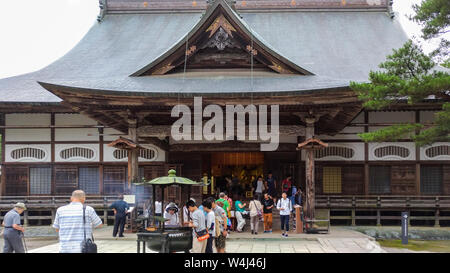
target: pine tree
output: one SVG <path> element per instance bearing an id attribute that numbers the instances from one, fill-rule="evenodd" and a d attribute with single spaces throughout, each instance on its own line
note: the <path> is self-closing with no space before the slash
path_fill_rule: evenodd
<path id="1" fill-rule="evenodd" d="M 450 142 L 450 76 L 446 67 L 450 66 L 448 56 L 450 43 L 444 38 L 449 31 L 450 19 L 450 0 L 424 0 L 421 4 L 412 6 L 417 15 L 409 18 L 422 26 L 422 38 L 426 40 L 440 38 L 440 46 L 430 54 L 425 54 L 421 47 L 409 40 L 401 48 L 394 50 L 392 54 L 387 57 L 386 61 L 380 64 L 381 71 L 370 71 L 368 83 L 361 83 L 351 82 L 350 87 L 358 93 L 359 97 L 364 103 L 365 108 L 378 110 L 385 109 L 405 101 L 412 106 L 430 99 L 442 104 L 442 110 L 437 112 L 433 124 L 408 123 L 389 126 L 373 132 L 358 134 L 365 142 L 375 142 L 394 141 L 410 137 L 419 146 L 441 141 Z"/>

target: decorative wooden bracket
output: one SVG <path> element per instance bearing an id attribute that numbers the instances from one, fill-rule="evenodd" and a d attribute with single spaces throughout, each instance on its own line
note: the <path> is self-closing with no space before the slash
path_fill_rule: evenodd
<path id="1" fill-rule="evenodd" d="M 306 150 L 316 150 L 328 147 L 328 144 L 323 142 L 322 141 L 318 139 L 313 137 L 314 138 L 309 138 L 309 139 L 303 142 L 298 144 L 297 150 L 305 149 Z"/>
<path id="2" fill-rule="evenodd" d="M 109 147 L 113 147 L 119 149 L 129 150 L 144 149 L 143 147 L 129 139 L 123 137 L 119 137 L 118 139 L 108 144 Z"/>

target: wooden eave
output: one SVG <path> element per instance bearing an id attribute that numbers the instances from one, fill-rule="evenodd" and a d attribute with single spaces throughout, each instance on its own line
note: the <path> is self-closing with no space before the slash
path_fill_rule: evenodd
<path id="1" fill-rule="evenodd" d="M 110 127 L 125 133 L 128 132 L 128 110 L 140 115 L 139 125 L 155 125 L 174 124 L 170 118 L 171 107 L 181 103 L 193 108 L 193 97 L 164 97 L 146 96 L 139 94 L 132 95 L 124 92 L 115 92 L 107 93 L 77 88 L 41 83 L 45 88 L 63 99 L 63 104 L 71 107 L 73 111 L 84 114 L 106 126 Z M 253 97 L 244 97 L 240 94 L 233 96 L 226 94 L 218 94 L 212 97 L 203 97 L 203 105 L 214 104 L 224 107 L 229 104 L 280 105 L 280 123 L 287 125 L 305 125 L 292 113 L 299 112 L 314 112 L 320 115 L 320 119 L 316 124 L 316 133 L 333 135 L 339 132 L 359 114 L 362 109 L 362 105 L 353 91 L 342 88 L 337 90 L 304 92 L 297 95 L 258 95 Z"/>

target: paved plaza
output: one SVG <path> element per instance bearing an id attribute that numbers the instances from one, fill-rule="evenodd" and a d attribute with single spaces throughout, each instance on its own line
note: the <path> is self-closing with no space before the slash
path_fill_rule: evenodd
<path id="1" fill-rule="evenodd" d="M 280 234 L 276 233 L 268 234 L 260 234 L 255 236 L 248 233 L 232 233 L 227 241 L 227 246 L 226 251 L 229 253 L 376 253 L 385 252 L 374 239 L 361 233 L 341 228 L 333 228 L 329 234 L 291 234 L 289 238 L 282 238 Z M 99 253 L 137 253 L 136 234 L 125 234 L 126 238 L 111 239 L 111 227 L 108 226 L 95 231 L 95 237 Z M 58 244 L 53 239 L 48 245 L 33 248 L 29 247 L 29 253 L 58 253 Z M 155 253 L 147 249 L 146 253 Z"/>

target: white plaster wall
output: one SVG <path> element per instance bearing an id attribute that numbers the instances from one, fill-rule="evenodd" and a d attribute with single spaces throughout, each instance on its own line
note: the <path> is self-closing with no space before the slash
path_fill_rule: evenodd
<path id="1" fill-rule="evenodd" d="M 55 141 L 99 141 L 99 133 L 98 129 L 94 128 L 56 128 L 55 131 Z M 55 114 L 55 126 L 71 126 L 98 125 L 97 121 L 90 118 L 81 114 Z"/>
<path id="2" fill-rule="evenodd" d="M 423 160 L 450 160 L 450 155 L 444 155 L 433 157 L 431 158 L 427 156 L 425 152 L 428 148 L 444 145 L 450 146 L 450 142 L 438 142 L 431 145 L 425 146 L 420 148 L 420 159 Z"/>
<path id="3" fill-rule="evenodd" d="M 51 115 L 49 114 L 6 114 L 5 121 L 5 125 L 9 126 L 14 125 L 25 125 L 23 126 L 30 125 L 38 125 L 47 126 L 51 124 Z"/>
<path id="4" fill-rule="evenodd" d="M 329 143 L 328 142 L 329 146 L 350 148 L 354 150 L 354 154 L 352 158 L 346 158 L 334 156 L 331 156 L 318 159 L 317 158 L 314 160 L 319 161 L 363 161 L 364 159 L 364 143 L 352 143 L 348 142 L 350 143 Z M 301 155 L 302 153 L 302 160 L 306 160 L 306 151 L 302 149 Z"/>
<path id="5" fill-rule="evenodd" d="M 58 129 L 59 128 L 55 129 L 55 140 L 58 141 L 99 141 L 99 133 L 98 129 L 94 128 L 62 128 Z"/>
<path id="6" fill-rule="evenodd" d="M 99 144 L 55 144 L 55 161 L 58 162 L 98 162 L 99 160 Z M 62 150 L 69 148 L 73 148 L 71 147 L 77 147 L 86 148 L 90 149 L 94 151 L 94 156 L 92 159 L 80 158 L 75 158 L 65 159 L 61 158 L 60 154 Z"/>
<path id="7" fill-rule="evenodd" d="M 415 152 L 415 143 L 411 142 L 384 142 L 380 143 L 369 143 L 369 161 L 391 161 L 391 160 L 395 161 L 400 160 L 398 161 L 405 160 L 415 160 L 416 153 Z M 381 158 L 376 157 L 374 154 L 374 150 L 380 147 L 384 147 L 387 146 L 398 146 L 406 148 L 409 150 L 409 156 L 406 158 L 404 158 L 396 156 L 388 156 Z"/>
<path id="8" fill-rule="evenodd" d="M 51 137 L 51 129 L 5 129 L 5 141 L 50 141 Z M 51 114 L 5 114 L 5 126 L 29 126 L 31 125 L 36 126 L 49 126 L 51 123 Z"/>
<path id="9" fill-rule="evenodd" d="M 352 123 L 364 123 L 365 119 L 364 121 L 364 112 L 362 112 L 356 116 L 351 122 Z"/>
<path id="10" fill-rule="evenodd" d="M 94 120 L 84 115 L 80 114 L 74 114 L 68 113 L 70 114 L 55 114 L 55 125 L 98 125 L 97 121 Z"/>
<path id="11" fill-rule="evenodd" d="M 49 129 L 6 129 L 5 132 L 5 141 L 22 141 L 26 142 L 35 141 L 50 141 L 51 139 L 51 130 Z"/>
<path id="12" fill-rule="evenodd" d="M 359 127 L 347 126 L 337 134 L 333 136 L 327 135 L 319 135 L 318 138 L 322 140 L 344 139 L 353 140 L 358 140 L 361 138 L 356 134 L 361 133 L 365 132 L 364 131 L 364 127 Z M 347 133 L 345 134 L 340 134 L 342 133 Z M 351 133 L 353 134 L 348 134 Z"/>
<path id="13" fill-rule="evenodd" d="M 49 144 L 42 144 L 36 145 L 32 144 L 11 145 L 7 144 L 6 146 L 5 144 L 5 161 L 8 162 L 50 162 L 51 160 L 51 145 Z M 35 148 L 40 149 L 45 151 L 45 155 L 43 159 L 27 158 L 18 159 L 14 159 L 11 157 L 11 153 L 13 150 L 23 148 Z"/>
<path id="14" fill-rule="evenodd" d="M 369 123 L 394 123 L 411 122 L 415 122 L 415 112 L 413 111 L 390 111 L 382 112 L 384 111 L 380 111 L 378 112 L 369 112 Z"/>
<path id="15" fill-rule="evenodd" d="M 127 134 L 125 134 L 117 130 L 110 128 L 105 128 L 103 134 L 104 132 L 104 141 L 113 141 L 122 136 L 126 137 Z"/>
<path id="16" fill-rule="evenodd" d="M 434 121 L 435 117 L 435 115 L 436 111 L 420 111 L 420 122 L 426 123 L 430 123 Z"/>
<path id="17" fill-rule="evenodd" d="M 156 150 L 156 158 L 152 160 L 150 160 L 139 157 L 139 162 L 164 162 L 166 158 L 166 154 L 164 150 L 161 149 L 156 146 L 149 144 L 140 144 L 141 146 L 151 148 Z M 127 162 L 128 158 L 126 157 L 122 159 L 117 159 L 113 156 L 113 152 L 117 149 L 110 147 L 106 144 L 104 144 L 104 159 L 103 157 L 104 162 Z"/>

